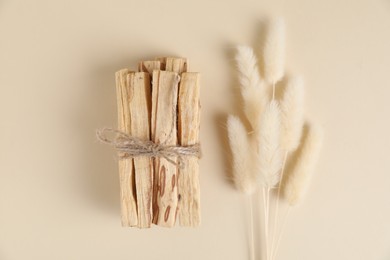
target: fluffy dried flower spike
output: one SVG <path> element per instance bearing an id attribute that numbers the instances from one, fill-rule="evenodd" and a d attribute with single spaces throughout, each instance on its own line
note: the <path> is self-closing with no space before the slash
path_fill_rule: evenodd
<path id="1" fill-rule="evenodd" d="M 235 58 L 236 62 L 238 71 L 238 79 L 240 84 L 240 88 L 243 100 L 244 112 L 253 129 L 257 131 L 259 124 L 260 115 L 264 109 L 266 102 L 265 88 L 264 83 L 260 76 L 256 57 L 252 48 L 247 46 L 238 46 Z"/>
<path id="2" fill-rule="evenodd" d="M 271 101 L 269 105 L 264 112 L 262 116 L 261 121 L 259 132 L 258 149 L 258 170 L 260 181 L 264 187 L 272 188 L 279 182 L 280 178 L 280 172 L 282 165 L 282 156 L 280 146 L 280 109 L 276 101 Z"/>
<path id="3" fill-rule="evenodd" d="M 280 80 L 284 75 L 285 53 L 285 24 L 283 19 L 279 18 L 274 20 L 270 22 L 269 27 L 268 33 L 265 44 L 264 49 L 264 65 L 265 77 L 266 81 L 270 84 L 274 84 Z"/>
<path id="4" fill-rule="evenodd" d="M 286 87 L 280 104 L 281 110 L 281 148 L 286 152 L 294 151 L 299 145 L 301 137 L 304 119 L 304 86 L 302 78 L 296 77 L 289 80 Z"/>
<path id="5" fill-rule="evenodd" d="M 251 164 L 252 162 L 250 154 L 250 145 L 248 139 L 248 135 L 246 130 L 240 119 L 235 116 L 229 116 L 227 120 L 227 125 L 229 142 L 233 158 L 233 179 L 234 183 L 238 190 L 242 191 L 243 193 L 250 194 L 254 192 L 256 188 L 256 184 L 255 177 L 253 173 L 253 168 Z"/>
<path id="6" fill-rule="evenodd" d="M 284 189 L 284 195 L 290 205 L 293 206 L 297 204 L 302 198 L 305 192 L 316 164 L 318 160 L 320 151 L 322 146 L 323 136 L 323 132 L 322 128 L 318 125 L 309 121 L 305 126 L 307 131 L 302 142 L 300 150 L 297 151 L 299 154 L 295 165 L 292 171 L 287 178 Z"/>

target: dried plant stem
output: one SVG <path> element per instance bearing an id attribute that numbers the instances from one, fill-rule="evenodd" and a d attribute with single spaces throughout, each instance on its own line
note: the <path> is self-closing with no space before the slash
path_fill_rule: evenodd
<path id="1" fill-rule="evenodd" d="M 266 256 L 266 260 L 268 260 L 268 249 L 267 232 L 267 202 L 266 193 L 266 189 L 264 186 L 263 191 L 263 198 L 264 214 L 264 227 L 265 233 L 264 231 L 265 239 L 266 248 L 265 252 Z"/>
<path id="2" fill-rule="evenodd" d="M 272 255 L 272 250 L 270 253 L 269 236 L 269 228 L 270 208 L 270 192 L 271 188 L 268 186 L 263 188 L 264 209 L 264 211 L 265 219 L 264 217 L 265 223 L 265 233 L 266 253 L 266 259 L 269 260 Z M 275 99 L 275 82 L 273 82 L 272 87 L 272 101 L 276 100 Z"/>
<path id="3" fill-rule="evenodd" d="M 270 253 L 269 234 L 269 224 L 270 208 L 270 204 L 271 200 L 270 197 L 271 193 L 271 189 L 269 186 L 267 189 L 267 253 L 269 260 L 271 256 Z"/>
<path id="4" fill-rule="evenodd" d="M 286 223 L 290 212 L 291 206 L 289 205 L 287 209 L 286 213 L 283 218 L 282 221 L 282 226 L 279 234 L 278 235 L 278 236 L 275 249 L 271 259 L 276 259 L 276 257 L 280 243 L 282 237 L 285 230 Z"/>
<path id="5" fill-rule="evenodd" d="M 251 241 L 250 246 L 251 259 L 254 260 L 255 260 L 255 252 L 254 235 L 254 229 L 253 212 L 253 200 L 252 202 L 253 196 L 251 195 L 247 195 L 249 204 L 250 212 L 250 216 L 249 214 L 250 220 L 250 237 Z"/>
<path id="6" fill-rule="evenodd" d="M 275 82 L 273 82 L 272 87 L 272 100 L 276 99 L 275 98 Z"/>
<path id="7" fill-rule="evenodd" d="M 270 206 L 270 187 L 264 187 L 263 190 L 263 195 L 264 215 L 264 223 L 265 227 L 264 228 L 265 233 L 265 237 L 266 251 L 265 249 L 266 254 L 266 258 L 267 260 L 270 259 L 271 254 L 270 256 L 269 235 L 269 226 Z"/>
<path id="8" fill-rule="evenodd" d="M 286 151 L 284 155 L 283 163 L 281 171 L 280 181 L 278 185 L 277 192 L 276 204 L 274 220 L 273 234 L 271 248 L 271 258 L 272 260 L 272 256 L 276 253 L 274 248 L 276 235 L 277 235 L 277 229 L 279 209 L 279 204 L 282 182 L 285 168 L 288 155 L 288 151 Z"/>

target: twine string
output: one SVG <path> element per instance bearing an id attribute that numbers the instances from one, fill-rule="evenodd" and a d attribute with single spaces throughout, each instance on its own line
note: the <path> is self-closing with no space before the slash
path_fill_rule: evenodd
<path id="1" fill-rule="evenodd" d="M 156 143 L 150 140 L 142 140 L 119 130 L 111 128 L 104 128 L 96 130 L 96 138 L 102 143 L 112 146 L 117 150 L 119 159 L 142 157 L 156 158 L 161 157 L 173 164 L 182 167 L 184 158 L 190 156 L 200 158 L 201 154 L 200 145 L 198 144 L 183 146 L 171 145 L 167 145 L 167 143 L 171 138 L 176 128 L 175 124 L 177 121 L 177 113 L 175 105 L 173 108 L 172 115 L 171 130 L 164 141 L 160 143 Z M 180 76 L 176 75 L 176 77 L 172 84 L 177 85 L 180 80 Z M 172 104 L 176 97 L 177 91 L 173 91 L 172 96 Z M 174 157 L 178 157 L 178 163 L 170 158 Z M 115 134 L 115 138 L 110 138 L 107 136 Z"/>
<path id="2" fill-rule="evenodd" d="M 104 128 L 96 130 L 96 136 L 98 140 L 102 143 L 115 147 L 118 152 L 118 158 L 123 159 L 141 157 L 145 157 L 154 158 L 161 157 L 165 159 L 169 162 L 175 165 L 183 165 L 183 158 L 189 156 L 199 158 L 201 157 L 201 152 L 199 144 L 190 145 L 186 146 L 180 146 L 172 145 L 172 146 L 161 144 L 157 144 L 152 141 L 148 140 L 141 140 L 125 133 L 121 131 L 111 128 Z M 171 159 L 170 157 L 178 157 L 178 163 Z M 112 138 L 107 137 L 110 134 L 116 134 L 116 137 Z"/>

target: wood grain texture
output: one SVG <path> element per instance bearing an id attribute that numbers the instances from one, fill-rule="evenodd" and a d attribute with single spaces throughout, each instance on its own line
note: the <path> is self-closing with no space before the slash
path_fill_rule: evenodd
<path id="1" fill-rule="evenodd" d="M 153 140 L 156 144 L 173 145 L 178 145 L 178 128 L 181 145 L 197 143 L 199 131 L 199 73 L 185 73 L 188 68 L 187 58 L 166 58 L 158 58 L 153 61 L 141 61 L 138 66 L 139 72 L 132 72 L 126 69 L 117 72 L 118 114 L 118 125 L 119 129 L 135 137 L 145 140 Z M 179 172 L 176 166 L 164 158 L 158 158 L 152 159 L 140 157 L 138 158 L 121 160 L 119 164 L 120 169 L 122 221 L 122 226 L 136 226 L 142 228 L 149 228 L 152 223 L 166 227 L 173 227 L 179 213 L 181 226 L 196 226 L 200 224 L 198 158 L 184 158 L 183 165 Z M 179 98 L 179 75 L 183 76 Z M 168 158 L 176 163 L 178 158 Z M 178 178 L 180 173 L 182 177 Z"/>
<path id="2" fill-rule="evenodd" d="M 175 72 L 181 75 L 181 73 L 186 72 L 188 69 L 188 62 L 186 58 L 181 58 L 167 57 L 165 62 L 166 64 L 165 70 Z"/>
<path id="3" fill-rule="evenodd" d="M 138 225 L 137 209 L 135 191 L 135 187 L 133 167 L 133 159 L 124 159 L 119 161 L 120 192 L 121 202 L 121 218 L 122 226 L 127 227 L 132 227 Z M 128 75 L 134 74 L 129 69 L 124 69 L 116 72 L 116 83 L 118 118 L 118 129 L 128 134 L 131 134 L 131 120 L 129 107 L 130 91 L 128 81 Z"/>
<path id="4" fill-rule="evenodd" d="M 166 69 L 166 65 L 167 57 L 158 57 L 156 58 L 155 59 L 155 60 L 160 62 L 160 70 L 164 70 Z"/>
<path id="5" fill-rule="evenodd" d="M 178 105 L 178 130 L 179 144 L 183 146 L 198 144 L 199 140 L 200 118 L 200 86 L 199 81 L 200 77 L 199 73 L 182 73 L 179 90 Z M 192 227 L 200 225 L 201 218 L 200 203 L 199 167 L 198 158 L 190 157 L 183 157 L 183 163 L 179 169 L 178 178 L 178 212 L 179 222 L 181 226 L 187 226 Z"/>
<path id="6" fill-rule="evenodd" d="M 151 84 L 148 72 L 138 72 L 129 74 L 127 74 L 131 96 L 129 101 L 131 122 L 131 132 L 132 136 L 143 140 L 150 140 L 150 129 L 151 107 Z M 135 182 L 138 218 L 138 228 L 147 228 L 151 227 L 152 215 L 153 163 L 151 159 L 146 157 L 137 157 L 133 159 L 134 163 Z"/>
<path id="7" fill-rule="evenodd" d="M 162 66 L 161 61 L 157 60 L 154 60 L 150 61 L 143 61 L 139 62 L 138 69 L 139 72 L 147 72 L 151 75 L 152 75 L 154 70 L 161 70 L 162 68 Z"/>
<path id="8" fill-rule="evenodd" d="M 153 73 L 152 110 L 152 139 L 156 144 L 173 145 L 177 145 L 177 133 L 176 112 L 178 88 L 179 77 L 177 73 L 164 71 L 159 71 L 155 70 Z M 153 198 L 153 223 L 166 227 L 171 227 L 175 225 L 178 198 L 177 191 L 177 166 L 171 163 L 164 158 L 155 158 L 155 164 Z M 170 159 L 176 162 L 178 158 L 172 157 Z"/>

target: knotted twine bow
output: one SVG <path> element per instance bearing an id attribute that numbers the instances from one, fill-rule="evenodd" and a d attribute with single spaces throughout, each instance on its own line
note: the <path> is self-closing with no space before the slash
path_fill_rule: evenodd
<path id="1" fill-rule="evenodd" d="M 157 144 L 152 141 L 148 140 L 141 140 L 116 129 L 108 128 L 104 128 L 102 129 L 98 129 L 96 132 L 97 139 L 101 142 L 113 146 L 118 151 L 120 159 L 132 158 L 141 157 L 145 157 L 154 158 L 161 157 L 165 159 L 169 162 L 175 165 L 179 164 L 170 158 L 172 157 L 177 157 L 180 166 L 184 165 L 183 164 L 183 157 L 191 156 L 199 158 L 201 157 L 200 145 L 198 144 L 191 145 L 185 146 L 170 146 L 163 144 Z M 116 134 L 116 137 L 111 139 L 107 137 L 107 133 L 112 133 Z"/>

